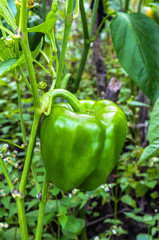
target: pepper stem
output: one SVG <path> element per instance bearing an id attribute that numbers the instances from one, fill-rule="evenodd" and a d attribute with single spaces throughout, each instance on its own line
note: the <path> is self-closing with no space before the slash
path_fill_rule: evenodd
<path id="1" fill-rule="evenodd" d="M 52 101 L 58 97 L 62 97 L 63 98 L 70 104 L 74 111 L 80 113 L 84 113 L 85 111 L 85 110 L 81 104 L 75 96 L 70 92 L 66 90 L 62 89 L 54 89 L 54 90 L 47 93 L 43 95 L 41 99 L 43 108 L 43 111 L 45 115 L 49 115 L 51 111 L 51 109 Z"/>

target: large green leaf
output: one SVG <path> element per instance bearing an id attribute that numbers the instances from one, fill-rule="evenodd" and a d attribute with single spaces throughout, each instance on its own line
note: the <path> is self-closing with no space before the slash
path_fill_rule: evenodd
<path id="1" fill-rule="evenodd" d="M 129 76 L 135 81 L 138 86 L 152 101 L 154 103 L 159 95 L 159 26 L 151 19 L 143 14 L 139 14 L 135 13 L 133 14 L 119 13 L 112 21 L 110 28 L 111 28 L 111 35 L 113 43 L 115 49 L 120 63 Z"/>
<path id="2" fill-rule="evenodd" d="M 138 165 L 142 163 L 148 159 L 148 158 L 155 157 L 159 155 L 159 98 L 158 98 L 155 104 L 151 115 L 149 128 L 148 131 L 148 138 L 150 145 L 145 148 L 138 162 Z"/>

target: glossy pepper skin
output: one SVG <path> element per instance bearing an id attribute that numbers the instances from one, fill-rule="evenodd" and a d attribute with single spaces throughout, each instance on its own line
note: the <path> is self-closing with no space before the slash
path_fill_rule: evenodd
<path id="1" fill-rule="evenodd" d="M 75 188 L 78 188 L 82 190 L 92 190 L 96 188 L 104 182 L 111 172 L 119 158 L 126 136 L 127 128 L 127 122 L 124 114 L 114 103 L 108 100 L 101 100 L 97 102 L 84 100 L 80 102 L 86 110 L 84 114 L 74 112 L 69 104 L 57 104 L 53 105 L 51 113 L 49 116 L 43 116 L 40 133 L 41 141 L 41 152 L 42 158 L 46 172 L 52 182 L 59 188 L 65 191 L 69 191 Z"/>

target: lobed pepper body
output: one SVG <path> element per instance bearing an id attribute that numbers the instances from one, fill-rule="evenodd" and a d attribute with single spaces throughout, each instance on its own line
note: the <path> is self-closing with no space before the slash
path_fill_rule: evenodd
<path id="1" fill-rule="evenodd" d="M 80 113 L 74 112 L 71 106 L 67 103 L 61 104 L 54 104 L 50 115 L 43 117 L 41 125 L 40 138 L 41 136 L 41 152 L 43 163 L 50 180 L 59 188 L 65 191 L 69 191 L 75 188 L 85 191 L 95 189 L 105 181 L 118 161 L 126 136 L 127 130 L 127 121 L 125 115 L 117 105 L 108 100 L 101 100 L 96 102 L 92 100 L 81 100 L 80 102 L 85 109 L 85 113 Z"/>

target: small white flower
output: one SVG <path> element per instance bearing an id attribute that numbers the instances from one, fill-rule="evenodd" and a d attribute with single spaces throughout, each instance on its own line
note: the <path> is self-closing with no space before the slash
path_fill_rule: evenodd
<path id="1" fill-rule="evenodd" d="M 2 228 L 3 227 L 3 223 L 0 223 L 0 228 Z"/>
<path id="2" fill-rule="evenodd" d="M 94 240 L 99 240 L 99 237 L 97 236 L 95 236 Z"/>
<path id="3" fill-rule="evenodd" d="M 7 195 L 5 193 L 1 193 L 2 198 L 3 197 Z"/>
<path id="4" fill-rule="evenodd" d="M 104 191 L 105 190 L 107 192 L 109 192 L 110 188 L 109 190 L 109 187 L 105 187 Z"/>
<path id="5" fill-rule="evenodd" d="M 40 146 L 40 142 L 36 142 L 36 146 Z"/>
<path id="6" fill-rule="evenodd" d="M 4 225 L 5 228 L 8 228 L 8 224 L 6 222 Z"/>
<path id="7" fill-rule="evenodd" d="M 5 149 L 6 149 L 10 146 L 8 144 L 4 144 L 3 147 Z"/>
<path id="8" fill-rule="evenodd" d="M 112 232 L 115 236 L 117 233 L 118 232 L 114 229 L 113 228 Z"/>
<path id="9" fill-rule="evenodd" d="M 10 155 L 10 152 L 8 150 L 6 154 L 9 155 Z"/>
<path id="10" fill-rule="evenodd" d="M 79 189 L 73 189 L 72 192 L 72 194 L 76 194 L 78 190 Z"/>
<path id="11" fill-rule="evenodd" d="M 16 150 L 14 150 L 13 153 L 16 154 L 19 152 Z"/>
<path id="12" fill-rule="evenodd" d="M 7 160 L 8 162 L 8 158 L 7 158 L 2 159 L 6 162 Z"/>
<path id="13" fill-rule="evenodd" d="M 70 199 L 72 196 L 72 194 L 69 193 L 68 196 Z"/>
<path id="14" fill-rule="evenodd" d="M 15 167 L 16 168 L 18 168 L 18 164 L 16 162 Z"/>

